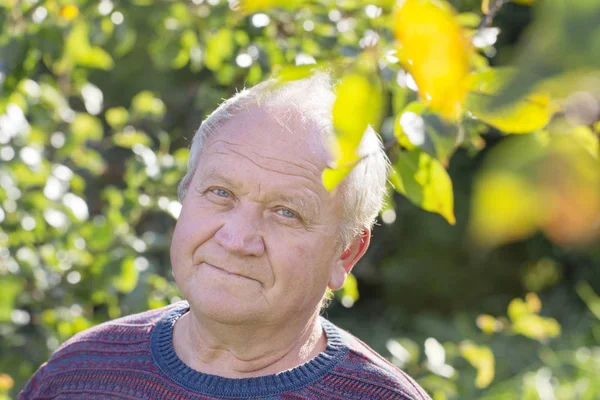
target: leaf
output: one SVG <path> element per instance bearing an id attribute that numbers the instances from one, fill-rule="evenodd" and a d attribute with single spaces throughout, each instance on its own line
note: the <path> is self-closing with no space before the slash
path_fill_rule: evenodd
<path id="1" fill-rule="evenodd" d="M 451 180 L 443 166 L 428 154 L 418 149 L 398 153 L 398 158 L 394 166 L 393 178 L 391 180 L 395 185 L 397 191 L 407 197 L 410 201 L 419 206 L 424 210 L 437 213 L 444 217 L 450 224 L 455 225 L 453 192 Z"/>
<path id="2" fill-rule="evenodd" d="M 461 355 L 474 367 L 477 369 L 477 375 L 475 384 L 479 389 L 488 387 L 493 380 L 495 375 L 495 358 L 490 348 L 486 346 L 478 346 L 467 341 L 460 344 L 460 349 Z"/>
<path id="3" fill-rule="evenodd" d="M 394 134 L 401 146 L 408 149 L 419 148 L 439 160 L 443 165 L 447 165 L 451 156 L 458 145 L 460 128 L 455 124 L 443 120 L 437 115 L 427 111 L 426 106 L 421 102 L 413 102 L 408 105 L 396 118 L 394 126 Z"/>
<path id="4" fill-rule="evenodd" d="M 88 37 L 89 31 L 88 26 L 85 21 L 80 19 L 74 25 L 69 35 L 65 45 L 65 54 L 62 62 L 67 62 L 71 61 L 82 66 L 107 70 L 112 68 L 114 64 L 111 56 L 105 51 L 99 47 L 92 47 Z"/>
<path id="5" fill-rule="evenodd" d="M 473 240 L 483 246 L 489 247 L 513 241 L 522 239 L 534 233 L 542 216 L 543 211 L 540 206 L 540 200 L 535 189 L 524 179 L 515 174 L 504 172 L 488 172 L 477 179 L 474 186 L 473 201 L 470 222 L 470 229 Z"/>
<path id="6" fill-rule="evenodd" d="M 121 107 L 114 107 L 106 110 L 105 117 L 107 122 L 113 129 L 122 128 L 129 120 L 129 113 L 125 108 Z"/>
<path id="7" fill-rule="evenodd" d="M 290 66 L 285 66 L 280 68 L 274 75 L 274 76 L 280 83 L 307 78 L 313 74 L 315 69 L 319 67 L 315 64 L 306 64 L 308 65 Z"/>
<path id="8" fill-rule="evenodd" d="M 135 261 L 133 257 L 129 257 L 122 261 L 121 270 L 119 275 L 113 279 L 113 284 L 115 288 L 119 291 L 123 293 L 130 293 L 137 285 L 139 277 L 139 273 L 135 265 Z"/>
<path id="9" fill-rule="evenodd" d="M 380 85 L 371 81 L 367 76 L 353 73 L 342 78 L 341 82 L 337 87 L 336 100 L 333 106 L 332 116 L 334 129 L 340 146 L 341 154 L 338 158 L 344 161 L 351 161 L 356 158 L 355 151 L 362 139 L 364 132 L 369 125 L 376 127 L 380 124 L 382 109 L 382 91 Z"/>
<path id="10" fill-rule="evenodd" d="M 78 113 L 73 121 L 71 125 L 71 130 L 77 143 L 83 143 L 88 140 L 94 141 L 98 141 L 102 139 L 104 133 L 102 124 L 99 119 L 86 113 Z"/>
<path id="11" fill-rule="evenodd" d="M 570 138 L 592 155 L 593 159 L 599 159 L 600 155 L 599 142 L 599 136 L 595 134 L 589 127 L 584 126 L 580 126 L 575 128 L 568 134 Z"/>
<path id="12" fill-rule="evenodd" d="M 464 80 L 467 75 L 470 47 L 454 11 L 448 3 L 438 0 L 405 0 L 395 14 L 394 25 L 394 33 L 401 46 L 400 51 L 404 58 L 403 63 L 406 69 L 410 72 L 418 87 L 420 96 L 434 111 L 438 112 L 448 120 L 457 120 L 460 114 L 462 105 L 466 92 L 464 85 Z"/>
<path id="13" fill-rule="evenodd" d="M 0 282 L 0 322 L 6 322 L 11 321 L 11 316 L 17 296 L 22 290 L 24 283 L 21 279 L 10 276 L 3 276 Z"/>
<path id="14" fill-rule="evenodd" d="M 501 107 L 493 107 L 493 102 L 506 83 L 515 73 L 514 69 L 503 68 L 501 69 L 491 69 L 483 73 L 473 74 L 469 77 L 469 85 L 471 89 L 465 103 L 465 108 L 476 117 L 488 124 L 493 126 L 502 131 L 509 133 L 529 133 L 540 129 L 548 124 L 556 109 L 552 104 L 548 95 L 542 94 L 530 94 L 515 103 Z"/>
<path id="15" fill-rule="evenodd" d="M 208 37 L 206 44 L 205 59 L 205 63 L 206 67 L 214 71 L 219 70 L 224 62 L 231 58 L 234 51 L 233 34 L 230 29 L 221 29 L 220 31 Z"/>
<path id="16" fill-rule="evenodd" d="M 342 305 L 348 308 L 352 307 L 359 298 L 358 285 L 356 278 L 353 274 L 349 274 L 346 279 L 343 286 L 340 290 L 336 292 L 336 296 L 341 300 Z"/>
<path id="17" fill-rule="evenodd" d="M 577 284 L 576 289 L 577 292 L 580 297 L 585 303 L 596 318 L 600 320 L 600 296 L 597 295 L 592 287 L 585 281 L 582 281 Z"/>
<path id="18" fill-rule="evenodd" d="M 366 76 L 355 73 L 351 73 L 343 78 L 337 88 L 337 94 L 332 113 L 333 124 L 336 136 L 336 140 L 331 151 L 334 156 L 334 161 L 332 167 L 327 169 L 323 172 L 323 181 L 326 188 L 332 190 L 349 174 L 361 157 L 357 151 L 363 136 L 368 126 L 377 126 L 380 122 L 382 110 L 382 93 L 380 85 L 373 82 Z"/>
<path id="19" fill-rule="evenodd" d="M 68 5 L 66 6 L 61 8 L 60 12 L 60 16 L 65 19 L 65 20 L 70 21 L 76 18 L 79 14 L 79 10 L 76 6 L 72 5 Z"/>
<path id="20" fill-rule="evenodd" d="M 118 146 L 126 148 L 132 148 L 136 144 L 142 144 L 148 147 L 151 143 L 151 138 L 145 133 L 140 131 L 132 130 L 127 130 L 118 133 L 113 136 L 113 142 Z"/>
<path id="21" fill-rule="evenodd" d="M 147 115 L 159 117 L 163 116 L 165 112 L 165 106 L 162 100 L 156 96 L 150 91 L 144 90 L 135 95 L 132 100 L 132 108 L 133 112 L 141 116 L 145 116 Z"/>
<path id="22" fill-rule="evenodd" d="M 518 67 L 518 73 L 508 82 L 494 102 L 494 107 L 509 104 L 525 95 L 534 87 L 544 80 L 557 77 L 579 70 L 596 69 L 600 68 L 600 26 L 598 22 L 600 18 L 600 2 L 593 0 L 587 0 L 571 2 L 560 0 L 543 0 L 533 9 L 534 17 L 533 22 L 520 41 L 520 45 L 516 52 L 514 64 Z"/>
<path id="23" fill-rule="evenodd" d="M 246 14 L 255 13 L 259 11 L 266 11 L 275 8 L 282 8 L 291 11 L 299 8 L 307 0 L 238 0 L 236 9 Z"/>
<path id="24" fill-rule="evenodd" d="M 561 326 L 555 319 L 542 317 L 534 314 L 529 314 L 521 317 L 517 320 L 513 322 L 513 329 L 515 332 L 527 337 L 540 341 L 544 341 L 550 338 L 555 338 L 559 336 L 561 331 Z"/>
<path id="25" fill-rule="evenodd" d="M 356 160 L 348 164 L 335 168 L 325 168 L 322 174 L 322 180 L 325 187 L 328 191 L 332 191 L 349 175 L 354 167 L 360 160 Z"/>

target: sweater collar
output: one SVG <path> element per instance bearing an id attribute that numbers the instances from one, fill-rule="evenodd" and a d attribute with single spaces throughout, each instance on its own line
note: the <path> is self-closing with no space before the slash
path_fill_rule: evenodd
<path id="1" fill-rule="evenodd" d="M 173 346 L 173 328 L 176 322 L 183 314 L 189 310 L 189 303 L 181 302 L 168 311 L 157 323 L 152 333 L 151 340 L 151 351 L 154 359 L 159 368 L 172 380 L 188 390 L 201 394 L 215 397 L 234 398 L 250 398 L 271 396 L 299 389 L 316 381 L 330 372 L 344 359 L 349 350 L 339 329 L 321 316 L 320 321 L 327 339 L 326 349 L 313 359 L 295 368 L 272 375 L 250 378 L 228 378 L 207 374 L 194 370 L 183 363 L 176 353 Z"/>

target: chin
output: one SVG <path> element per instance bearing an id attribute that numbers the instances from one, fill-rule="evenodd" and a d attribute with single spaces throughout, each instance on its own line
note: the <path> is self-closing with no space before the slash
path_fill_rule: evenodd
<path id="1" fill-rule="evenodd" d="M 248 299 L 241 298 L 227 293 L 210 293 L 213 291 L 204 291 L 203 295 L 189 296 L 188 301 L 195 314 L 225 324 L 240 324 L 257 321 L 267 314 L 266 310 L 261 308 L 262 300 L 255 297 Z"/>

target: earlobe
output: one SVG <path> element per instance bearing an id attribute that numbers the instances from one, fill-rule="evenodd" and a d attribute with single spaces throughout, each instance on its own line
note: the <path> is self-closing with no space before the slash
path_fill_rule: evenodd
<path id="1" fill-rule="evenodd" d="M 346 278 L 354 266 L 366 252 L 370 243 L 370 237 L 371 233 L 370 229 L 363 229 L 360 233 L 355 236 L 347 247 L 336 261 L 331 273 L 330 279 L 328 287 L 332 290 L 339 290 L 343 285 Z"/>

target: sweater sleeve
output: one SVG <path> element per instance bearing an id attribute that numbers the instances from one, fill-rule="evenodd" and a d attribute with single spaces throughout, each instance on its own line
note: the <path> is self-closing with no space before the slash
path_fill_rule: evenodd
<path id="1" fill-rule="evenodd" d="M 23 389 L 19 394 L 18 399 L 21 400 L 28 400 L 38 398 L 43 385 L 43 380 L 46 367 L 47 363 L 43 363 L 27 383 Z"/>

